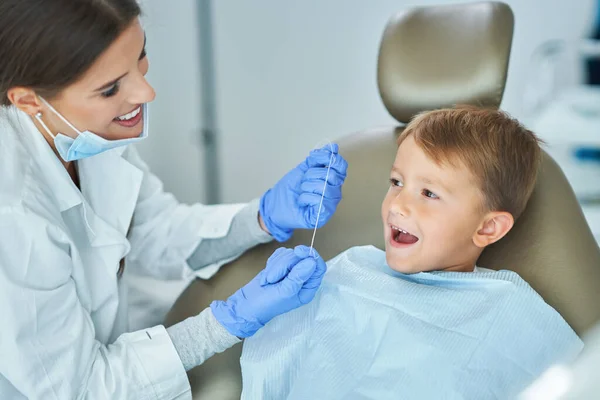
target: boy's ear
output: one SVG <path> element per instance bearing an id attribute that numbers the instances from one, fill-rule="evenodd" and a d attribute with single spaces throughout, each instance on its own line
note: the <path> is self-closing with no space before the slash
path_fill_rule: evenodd
<path id="1" fill-rule="evenodd" d="M 503 238 L 510 230 L 514 224 L 514 219 L 511 213 L 495 211 L 487 213 L 478 228 L 473 237 L 474 244 L 478 247 L 483 248 Z"/>

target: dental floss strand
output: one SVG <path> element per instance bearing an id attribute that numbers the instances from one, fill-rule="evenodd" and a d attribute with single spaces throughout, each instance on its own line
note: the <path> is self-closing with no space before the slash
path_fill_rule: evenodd
<path id="1" fill-rule="evenodd" d="M 317 217 L 312 237 L 309 252 L 310 256 L 314 255 L 313 247 L 317 229 L 320 216 L 327 183 L 330 170 L 334 157 L 333 149 L 330 141 L 329 143 L 331 152 L 331 155 L 328 166 L 325 180 L 323 188 L 323 192 L 321 197 L 317 214 Z"/>

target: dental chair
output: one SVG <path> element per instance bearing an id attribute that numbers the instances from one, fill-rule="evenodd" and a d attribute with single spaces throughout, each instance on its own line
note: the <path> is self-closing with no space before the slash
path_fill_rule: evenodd
<path id="1" fill-rule="evenodd" d="M 416 114 L 422 111 L 462 104 L 499 107 L 504 91 L 512 39 L 514 20 L 511 8 L 497 1 L 430 7 L 415 8 L 398 13 L 388 22 L 380 46 L 377 73 L 379 91 L 384 105 L 400 125 L 358 132 L 338 140 L 340 151 L 349 163 L 348 176 L 343 191 L 344 197 L 334 217 L 317 234 L 316 248 L 326 261 L 352 246 L 371 244 L 384 250 L 383 229 L 380 214 L 380 206 L 388 187 L 387 179 L 397 148 L 396 139 L 403 127 Z M 578 334 L 582 334 L 600 319 L 600 252 L 573 192 L 560 167 L 545 153 L 536 188 L 526 210 L 507 237 L 484 251 L 477 264 L 482 267 L 513 270 L 523 278 L 552 306 L 559 312 Z M 166 326 L 201 312 L 213 299 L 224 299 L 245 284 L 265 266 L 267 258 L 282 244 L 274 242 L 251 249 L 236 261 L 223 267 L 210 281 L 195 280 L 182 294 L 167 317 Z M 239 399 L 241 391 L 241 376 L 239 362 L 242 347 L 240 343 L 189 372 L 194 396 L 203 399 Z M 285 247 L 310 243 L 312 231 L 298 231 Z"/>

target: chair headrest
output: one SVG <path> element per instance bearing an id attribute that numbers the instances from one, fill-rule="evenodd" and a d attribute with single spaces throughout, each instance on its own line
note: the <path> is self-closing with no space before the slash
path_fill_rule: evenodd
<path id="1" fill-rule="evenodd" d="M 479 2 L 475 3 L 413 8 L 400 12 L 391 18 L 384 32 L 380 47 L 378 63 L 378 85 L 382 100 L 389 113 L 401 123 L 408 123 L 413 116 L 422 111 L 453 106 L 457 104 L 468 104 L 499 108 L 505 86 L 514 25 L 513 13 L 508 5 L 500 2 Z"/>

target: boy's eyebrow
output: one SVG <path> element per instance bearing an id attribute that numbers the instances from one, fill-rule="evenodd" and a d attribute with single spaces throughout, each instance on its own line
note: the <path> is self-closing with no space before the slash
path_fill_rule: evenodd
<path id="1" fill-rule="evenodd" d="M 426 177 L 420 176 L 418 176 L 417 179 L 427 184 L 435 185 L 439 186 L 443 189 L 448 192 L 451 192 L 451 190 L 445 185 L 441 181 L 437 180 L 432 180 Z"/>
<path id="2" fill-rule="evenodd" d="M 451 190 L 439 180 L 433 180 L 423 176 L 417 176 L 416 179 L 426 184 L 435 185 L 439 186 L 447 192 L 451 192 Z M 393 165 L 392 168 L 392 172 L 394 172 L 400 175 L 402 175 L 402 174 L 400 170 L 397 166 Z"/>
<path id="3" fill-rule="evenodd" d="M 438 180 L 433 180 L 423 176 L 417 176 L 416 179 L 426 184 L 435 185 L 439 186 L 447 192 L 451 192 L 451 190 L 442 182 Z M 400 175 L 402 175 L 402 173 L 399 168 L 395 165 L 393 165 L 392 168 L 392 172 L 394 172 Z"/>
<path id="4" fill-rule="evenodd" d="M 423 182 L 429 184 L 438 184 L 438 182 L 425 177 L 419 176 L 418 179 Z"/>

